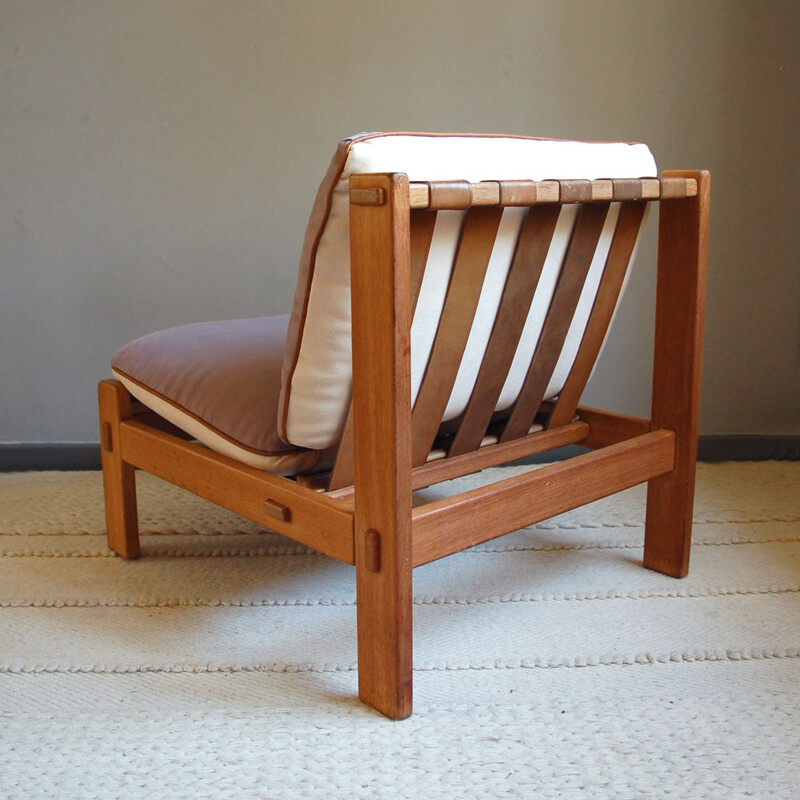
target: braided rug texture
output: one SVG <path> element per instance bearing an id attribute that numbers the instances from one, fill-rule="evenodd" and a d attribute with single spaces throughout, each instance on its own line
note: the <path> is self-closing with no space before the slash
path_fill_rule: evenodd
<path id="1" fill-rule="evenodd" d="M 101 478 L 98 472 L 0 474 L 0 798 L 453 798 L 800 798 L 800 465 L 796 461 L 699 465 L 691 575 L 679 582 L 640 567 L 645 491 L 642 486 L 415 570 L 415 714 L 395 724 L 357 702 L 354 570 L 145 475 L 137 475 L 144 558 L 130 563 L 111 555 L 105 546 Z M 419 502 L 497 478 L 498 469 L 420 493 Z"/>

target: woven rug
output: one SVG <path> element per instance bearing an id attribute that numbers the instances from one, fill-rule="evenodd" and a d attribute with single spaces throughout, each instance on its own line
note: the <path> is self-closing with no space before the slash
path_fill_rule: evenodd
<path id="1" fill-rule="evenodd" d="M 699 466 L 691 574 L 679 582 L 640 567 L 645 488 L 639 487 L 415 571 L 415 715 L 395 724 L 357 702 L 354 571 L 140 473 L 138 479 L 144 558 L 127 563 L 109 554 L 104 544 L 101 479 L 98 473 L 25 473 L 0 475 L 0 797 L 5 798 L 529 798 L 798 798 L 800 784 L 800 463 L 766 462 Z M 425 493 L 425 498 L 467 488 L 493 476 L 486 473 Z"/>

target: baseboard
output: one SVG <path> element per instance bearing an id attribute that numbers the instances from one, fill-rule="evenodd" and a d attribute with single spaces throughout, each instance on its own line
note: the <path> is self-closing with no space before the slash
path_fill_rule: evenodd
<path id="1" fill-rule="evenodd" d="M 0 443 L 0 472 L 57 470 L 62 471 L 95 470 L 100 468 L 100 446 L 95 443 L 24 443 L 20 444 Z M 724 434 L 700 436 L 697 460 L 705 462 L 781 460 L 800 461 L 800 434 L 777 435 L 765 434 Z M 587 451 L 574 444 L 514 462 L 533 464 L 566 459 Z"/>
<path id="2" fill-rule="evenodd" d="M 98 443 L 24 443 L 18 444 L 0 443 L 0 472 L 23 471 L 41 471 L 50 470 L 63 471 L 96 470 L 101 468 L 100 447 Z"/>
<path id="3" fill-rule="evenodd" d="M 800 460 L 800 435 L 796 434 L 725 434 L 699 436 L 698 453 L 698 460 L 703 462 L 783 460 L 790 461 Z"/>

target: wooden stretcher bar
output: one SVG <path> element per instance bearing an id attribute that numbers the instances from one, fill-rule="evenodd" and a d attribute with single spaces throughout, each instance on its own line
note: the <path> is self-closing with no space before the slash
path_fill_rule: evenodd
<path id="1" fill-rule="evenodd" d="M 679 199 L 696 196 L 698 191 L 696 178 L 666 177 L 616 180 L 612 179 L 558 181 L 554 180 L 534 181 L 482 181 L 477 183 L 459 182 L 410 182 L 410 204 L 412 209 L 462 209 L 474 206 L 527 206 L 545 203 L 571 204 L 575 203 Z"/>

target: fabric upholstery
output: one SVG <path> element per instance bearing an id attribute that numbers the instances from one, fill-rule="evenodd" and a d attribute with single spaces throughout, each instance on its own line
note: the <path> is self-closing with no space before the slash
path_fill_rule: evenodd
<path id="1" fill-rule="evenodd" d="M 253 466 L 283 475 L 321 470 L 331 465 L 349 404 L 351 387 L 348 176 L 362 172 L 406 172 L 411 180 L 578 179 L 641 177 L 656 175 L 654 159 L 645 145 L 618 143 L 589 143 L 482 135 L 400 134 L 361 134 L 341 142 L 317 194 L 307 228 L 291 315 L 186 325 L 139 338 L 119 350 L 112 358 L 113 373 L 141 402 L 212 449 Z M 525 209 L 509 208 L 504 212 L 465 353 L 445 415 L 445 422 L 458 418 L 467 404 L 491 331 Z M 412 394 L 416 397 L 428 360 L 441 313 L 465 212 L 445 211 L 438 216 L 412 329 Z M 509 409 L 518 394 L 556 284 L 577 209 L 564 206 L 515 358 L 495 411 Z M 613 204 L 566 342 L 546 395 L 556 396 L 571 367 L 593 303 L 619 209 Z"/>
<path id="2" fill-rule="evenodd" d="M 327 448 L 337 443 L 348 408 L 351 386 L 348 196 L 349 175 L 362 172 L 405 172 L 413 180 L 595 179 L 655 176 L 657 167 L 648 148 L 642 144 L 560 141 L 504 136 L 393 133 L 357 135 L 341 142 L 318 193 L 306 233 L 283 365 L 278 430 L 282 440 L 307 448 Z M 428 360 L 442 308 L 464 212 L 440 212 L 412 329 L 412 392 L 416 397 Z M 521 209 L 506 209 L 465 353 L 444 419 L 456 418 L 466 406 L 489 336 L 511 258 L 515 234 L 525 216 Z M 501 410 L 511 405 L 518 394 L 557 280 L 575 210 L 565 206 L 510 374 L 496 408 Z M 583 334 L 610 243 L 618 207 L 612 208 L 565 345 L 546 396 L 554 397 L 563 385 Z"/>
<path id="3" fill-rule="evenodd" d="M 279 316 L 192 324 L 166 330 L 139 338 L 120 349 L 112 356 L 112 371 L 131 393 L 148 407 L 214 450 L 256 467 L 280 474 L 292 474 L 329 465 L 333 454 L 297 448 L 284 442 L 277 436 L 276 423 L 288 315 Z"/>

